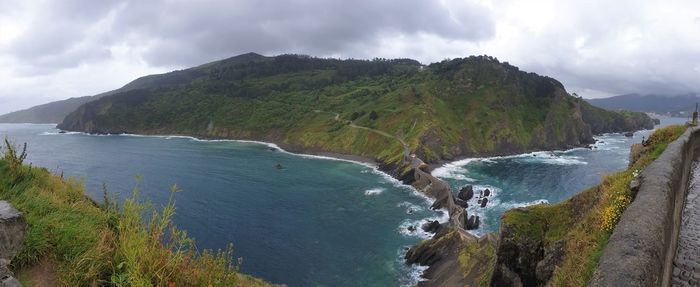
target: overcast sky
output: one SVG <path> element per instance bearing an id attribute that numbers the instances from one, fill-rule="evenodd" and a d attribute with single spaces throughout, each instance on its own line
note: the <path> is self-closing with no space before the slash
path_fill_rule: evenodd
<path id="1" fill-rule="evenodd" d="M 700 0 L 679 1 L 607 0 L 577 1 L 555 0 L 528 1 L 520 0 L 392 0 L 337 0 L 224 0 L 218 1 L 140 0 L 128 1 L 88 0 L 62 1 L 58 0 L 36 1 L 0 0 L 0 114 L 55 100 L 95 94 L 117 88 L 139 76 L 184 68 L 248 52 L 264 54 L 297 53 L 326 57 L 355 58 L 414 58 L 426 64 L 448 58 L 487 54 L 530 71 L 560 79 L 569 91 L 590 98 L 629 93 L 651 93 L 678 94 L 700 92 Z"/>

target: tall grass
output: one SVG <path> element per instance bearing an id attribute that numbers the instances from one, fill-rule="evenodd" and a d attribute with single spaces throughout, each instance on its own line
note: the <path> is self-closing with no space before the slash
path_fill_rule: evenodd
<path id="1" fill-rule="evenodd" d="M 178 187 L 172 186 L 170 200 L 164 206 L 157 208 L 147 201 L 140 202 L 138 188 L 134 188 L 133 195 L 118 206 L 113 197 L 106 196 L 103 204 L 97 204 L 85 195 L 82 182 L 74 179 L 65 179 L 50 174 L 45 168 L 32 168 L 22 164 L 27 152 L 20 152 L 7 141 L 0 164 L 0 200 L 8 200 L 25 215 L 29 226 L 23 248 L 12 260 L 13 269 L 20 270 L 30 267 L 47 258 L 57 264 L 58 284 L 62 286 L 269 286 L 266 282 L 238 273 L 240 261 L 234 259 L 232 246 L 222 250 L 198 250 L 193 239 L 173 224 L 172 219 L 176 211 L 174 198 Z"/>

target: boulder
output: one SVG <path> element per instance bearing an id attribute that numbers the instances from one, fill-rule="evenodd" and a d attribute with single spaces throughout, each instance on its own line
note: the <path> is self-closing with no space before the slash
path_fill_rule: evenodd
<path id="1" fill-rule="evenodd" d="M 488 198 L 484 198 L 480 201 L 480 205 L 483 209 L 484 206 L 485 208 L 488 202 Z"/>
<path id="2" fill-rule="evenodd" d="M 474 194 L 473 187 L 472 185 L 468 185 L 461 188 L 458 194 L 458 198 L 462 200 L 467 201 L 473 198 Z"/>
<path id="3" fill-rule="evenodd" d="M 471 230 L 478 229 L 480 222 L 479 216 L 477 216 L 471 215 L 467 221 L 466 220 L 465 229 L 467 230 Z"/>
<path id="4" fill-rule="evenodd" d="M 640 181 L 637 179 L 633 179 L 630 183 L 630 190 L 635 194 L 639 189 L 641 185 Z"/>
<path id="5" fill-rule="evenodd" d="M 483 191 L 483 196 L 486 197 L 490 196 L 491 192 L 488 188 Z"/>
<path id="6" fill-rule="evenodd" d="M 427 222 L 422 225 L 422 230 L 426 231 L 424 232 L 436 233 L 441 228 L 441 224 L 436 220 L 428 222 Z"/>
<path id="7" fill-rule="evenodd" d="M 21 212 L 17 210 L 6 201 L 0 201 L 0 286 L 21 286 L 17 280 L 13 276 L 8 266 L 12 258 L 19 252 L 22 247 L 27 228 L 27 224 Z"/>
<path id="8" fill-rule="evenodd" d="M 6 201 L 0 201 L 0 259 L 4 259 L 11 260 L 13 256 L 17 254 L 21 248 L 23 243 L 27 227 L 27 224 L 21 212 L 14 208 Z"/>
<path id="9" fill-rule="evenodd" d="M 414 232 L 416 231 L 416 227 L 412 225 L 410 226 L 406 229 L 410 232 Z"/>
<path id="10" fill-rule="evenodd" d="M 468 202 L 458 198 L 455 198 L 454 200 L 456 205 L 457 205 L 463 208 L 468 208 Z"/>

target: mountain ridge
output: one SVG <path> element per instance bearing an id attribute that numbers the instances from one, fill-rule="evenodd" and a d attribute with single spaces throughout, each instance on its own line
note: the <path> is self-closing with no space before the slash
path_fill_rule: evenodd
<path id="1" fill-rule="evenodd" d="M 384 131 L 403 139 L 412 152 L 429 163 L 464 157 L 518 153 L 527 151 L 570 148 L 593 143 L 593 133 L 629 131 L 654 127 L 651 119 L 644 114 L 607 111 L 593 106 L 568 94 L 561 83 L 552 78 L 526 72 L 488 56 L 473 56 L 424 65 L 412 59 L 343 60 L 318 58 L 302 55 L 284 55 L 269 57 L 249 53 L 183 70 L 139 78 L 141 87 L 120 91 L 82 105 L 66 117 L 58 127 L 65 130 L 99 133 L 177 134 L 208 138 L 246 139 L 273 142 L 293 151 L 342 153 L 370 157 L 390 166 L 395 176 L 406 171 L 399 168 L 403 157 L 403 146 L 398 142 L 351 125 L 358 125 Z"/>
<path id="2" fill-rule="evenodd" d="M 693 94 L 679 95 L 664 95 L 648 94 L 644 95 L 640 94 L 626 94 L 607 98 L 593 99 L 587 99 L 588 102 L 595 106 L 608 109 L 621 109 L 633 111 L 653 113 L 662 115 L 678 117 L 685 117 L 694 111 L 696 103 L 700 102 L 700 95 Z"/>

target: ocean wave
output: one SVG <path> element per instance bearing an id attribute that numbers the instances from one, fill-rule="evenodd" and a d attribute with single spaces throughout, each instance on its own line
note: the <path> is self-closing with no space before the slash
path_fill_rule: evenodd
<path id="1" fill-rule="evenodd" d="M 495 163 L 499 160 L 508 159 L 512 159 L 523 162 L 534 162 L 559 165 L 584 165 L 589 163 L 583 161 L 583 157 L 568 155 L 569 153 L 586 149 L 579 147 L 566 150 L 541 151 L 505 156 L 497 156 L 478 158 L 470 158 L 446 163 L 432 171 L 432 175 L 439 178 L 445 178 L 471 182 L 477 181 L 467 176 L 468 171 L 466 166 L 474 162 Z"/>
<path id="2" fill-rule="evenodd" d="M 405 201 L 398 204 L 397 203 L 397 207 L 401 207 L 406 209 L 406 213 L 409 214 L 425 210 L 424 209 L 424 208 L 420 206 L 407 201 Z"/>
<path id="3" fill-rule="evenodd" d="M 405 256 L 410 246 L 405 246 L 397 251 L 397 265 L 401 268 L 405 268 L 402 273 L 405 275 L 399 278 L 399 283 L 401 287 L 409 287 L 416 286 L 419 282 L 427 280 L 421 276 L 430 266 L 422 266 L 418 264 L 406 265 L 405 260 Z"/>
<path id="4" fill-rule="evenodd" d="M 44 136 L 51 135 L 61 135 L 65 134 L 67 135 L 71 135 L 84 134 L 81 132 L 67 132 L 61 133 L 58 131 L 54 131 L 56 132 L 43 132 L 38 135 L 40 135 Z"/>
<path id="5" fill-rule="evenodd" d="M 433 216 L 425 218 L 419 219 L 404 219 L 399 225 L 397 231 L 404 236 L 415 237 L 425 240 L 431 238 L 433 235 L 433 233 L 427 232 L 422 229 L 422 224 L 429 222 L 436 221 L 443 223 L 449 220 L 449 216 L 446 211 L 442 211 L 443 216 Z M 415 227 L 415 231 L 410 231 L 408 228 L 411 226 Z"/>
<path id="6" fill-rule="evenodd" d="M 537 199 L 539 200 L 535 200 L 527 202 L 511 202 L 501 203 L 498 207 L 503 208 L 501 209 L 507 210 L 517 208 L 524 207 L 541 204 L 549 204 L 549 201 L 545 199 Z"/>
<path id="7" fill-rule="evenodd" d="M 474 161 L 481 160 L 478 158 L 470 158 L 466 159 L 447 163 L 435 169 L 431 173 L 432 175 L 439 178 L 448 178 L 458 180 L 473 182 L 475 180 L 464 175 L 469 171 L 464 167 Z"/>
<path id="8" fill-rule="evenodd" d="M 383 188 L 375 188 L 367 190 L 366 191 L 365 189 L 364 194 L 369 196 L 370 195 L 377 195 L 382 193 L 385 189 Z"/>
<path id="9" fill-rule="evenodd" d="M 528 163 L 539 163 L 559 165 L 584 165 L 589 164 L 581 158 L 583 157 L 566 155 L 562 153 L 550 152 L 535 152 L 526 154 L 513 157 L 516 161 Z"/>

